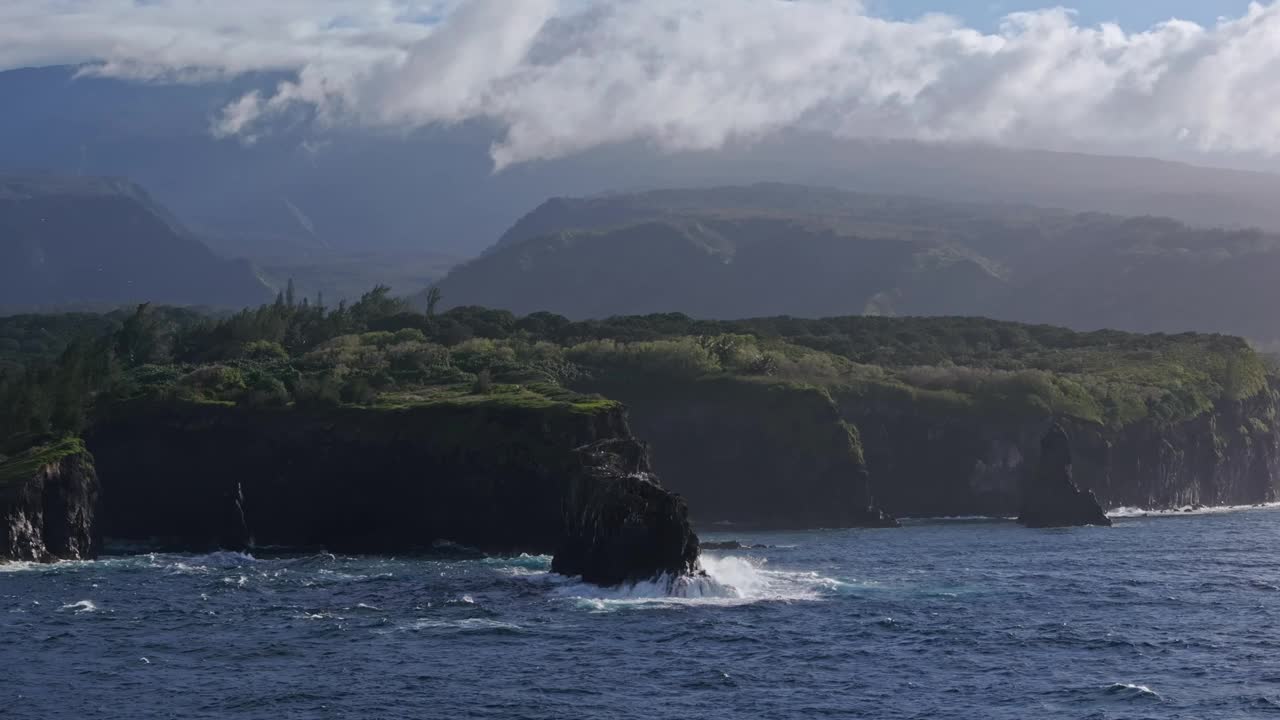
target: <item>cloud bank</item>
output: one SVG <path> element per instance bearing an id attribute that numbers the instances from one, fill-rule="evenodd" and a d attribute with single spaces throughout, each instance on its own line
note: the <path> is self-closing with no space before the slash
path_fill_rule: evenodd
<path id="1" fill-rule="evenodd" d="M 155 81 L 195 82 L 259 70 L 287 70 L 297 75 L 270 93 L 245 95 L 210 121 L 215 134 L 248 138 L 269 132 L 280 115 L 299 106 L 313 110 L 316 124 L 399 130 L 485 118 L 502 129 L 491 153 L 496 167 L 568 155 L 601 145 L 640 140 L 667 151 L 712 149 L 793 127 L 849 137 L 988 142 L 1005 145 L 1133 153 L 1280 153 L 1280 1 L 1252 4 L 1245 14 L 1210 27 L 1174 20 L 1131 34 L 1114 25 L 1081 26 L 1069 10 L 1050 9 L 1007 16 L 997 33 L 982 33 L 943 15 L 898 22 L 876 17 L 852 0 L 443 0 L 432 1 L 275 0 L 271 3 L 195 0 L 8 0 L 0 5 L 0 68 L 64 62 L 99 62 L 92 72 Z"/>

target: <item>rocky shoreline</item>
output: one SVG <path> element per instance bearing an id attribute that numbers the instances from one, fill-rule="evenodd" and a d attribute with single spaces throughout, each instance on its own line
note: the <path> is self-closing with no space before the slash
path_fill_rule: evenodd
<path id="1" fill-rule="evenodd" d="M 1276 389 L 1270 388 L 1244 401 L 1221 402 L 1191 419 L 1175 422 L 1142 421 L 1116 429 L 1071 418 L 955 417 L 911 407 L 873 406 L 846 401 L 839 402 L 843 416 L 860 429 L 875 498 L 886 511 L 901 517 L 1014 516 L 1022 509 L 1024 480 L 1036 475 L 1045 431 L 1057 423 L 1070 437 L 1074 484 L 1094 494 L 1102 509 L 1135 508 L 1150 511 L 1263 504 L 1280 500 L 1280 429 L 1275 421 L 1280 412 Z"/>
<path id="2" fill-rule="evenodd" d="M 1268 503 L 1276 499 L 1280 456 L 1274 390 L 1178 424 L 1107 429 L 1066 418 L 1037 422 L 961 422 L 852 406 L 815 389 L 728 381 L 690 383 L 659 392 L 623 387 L 601 388 L 631 403 L 631 411 L 611 400 L 529 406 L 492 400 L 385 407 L 338 406 L 265 408 L 156 399 L 117 402 L 100 408 L 83 437 L 44 445 L 0 462 L 0 558 L 33 561 L 92 558 L 106 537 L 185 549 L 246 549 L 256 545 L 314 547 L 353 553 L 413 553 L 446 539 L 484 552 L 552 554 L 554 571 L 606 586 L 698 572 L 699 543 L 690 516 L 709 527 L 722 519 L 737 528 L 897 527 L 893 512 L 908 517 L 1013 516 L 1029 528 L 1111 524 L 1105 509 L 1121 506 L 1150 510 Z M 632 434 L 632 421 L 645 439 L 656 439 L 658 481 L 648 444 Z"/>
<path id="3" fill-rule="evenodd" d="M 148 402 L 123 404 L 102 413 L 81 441 L 65 441 L 76 450 L 39 465 L 32 459 L 30 479 L 14 484 L 0 502 L 0 516 L 11 536 L 0 558 L 42 561 L 94 556 L 97 537 L 158 542 L 164 547 L 190 549 L 246 549 L 254 544 L 322 548 L 343 552 L 398 553 L 426 550 L 442 539 L 494 553 L 554 554 L 555 571 L 605 586 L 697 572 L 698 540 L 689 523 L 683 499 L 666 491 L 648 469 L 648 448 L 631 435 L 622 409 L 613 403 L 586 410 L 571 407 L 525 408 L 485 402 L 467 406 L 434 405 L 387 410 L 355 408 L 252 410 L 217 404 Z M 75 497 L 77 504 L 64 512 L 63 497 Z"/>

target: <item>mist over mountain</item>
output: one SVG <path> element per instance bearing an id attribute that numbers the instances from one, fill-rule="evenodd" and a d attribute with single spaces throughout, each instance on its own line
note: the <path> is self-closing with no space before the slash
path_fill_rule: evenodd
<path id="1" fill-rule="evenodd" d="M 796 129 L 711 150 L 660 153 L 643 140 L 599 146 L 564 158 L 519 164 L 494 173 L 490 150 L 498 129 L 483 119 L 400 132 L 322 126 L 306 108 L 295 108 L 293 120 L 253 142 L 213 136 L 210 126 L 223 106 L 245 93 L 275 87 L 286 73 L 258 73 L 196 84 L 160 84 L 76 74 L 74 68 L 54 67 L 0 72 L 0 97 L 12 98 L 0 118 L 0 171 L 124 176 L 143 185 L 221 253 L 287 265 L 299 259 L 324 261 L 340 253 L 442 253 L 463 257 L 480 253 L 527 211 L 552 196 L 574 196 L 662 187 L 696 187 L 775 181 L 980 202 L 1010 202 L 1130 215 L 1161 215 L 1199 226 L 1280 228 L 1280 175 L 1206 168 L 1158 160 L 1005 149 L 992 146 L 839 139 Z"/>
<path id="2" fill-rule="evenodd" d="M 221 259 L 137 186 L 122 180 L 95 178 L 21 178 L 0 176 L 0 310 L 64 307 L 112 307 L 128 303 L 153 302 L 224 307 L 237 307 L 264 301 L 272 294 L 247 262 Z"/>
<path id="3" fill-rule="evenodd" d="M 1089 329 L 1108 327 L 1140 331 L 1218 331 L 1269 342 L 1280 338 L 1280 324 L 1271 310 L 1280 300 L 1274 279 L 1280 271 L 1280 236 L 1258 230 L 1203 229 L 1165 218 L 1079 213 L 1020 205 L 986 205 L 767 183 L 754 186 L 662 191 L 578 199 L 554 198 L 519 220 L 489 253 L 456 269 L 439 284 L 445 306 L 487 305 L 524 313 L 547 310 L 575 318 L 681 311 L 705 319 L 782 315 L 810 317 L 856 314 L 899 315 L 976 315 Z"/>

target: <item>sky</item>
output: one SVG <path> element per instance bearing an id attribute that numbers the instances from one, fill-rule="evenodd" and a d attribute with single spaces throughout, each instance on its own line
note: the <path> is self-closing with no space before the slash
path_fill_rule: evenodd
<path id="1" fill-rule="evenodd" d="M 239 98 L 210 117 L 209 132 L 251 145 L 306 108 L 317 128 L 352 127 L 395 132 L 482 119 L 498 129 L 490 153 L 495 168 L 570 155 L 604 145 L 640 141 L 666 152 L 712 149 L 793 129 L 849 137 L 954 142 L 1189 158 L 1280 156 L 1280 0 L 1246 3 L 1223 0 L 1069 0 L 1080 12 L 1023 0 L 306 0 L 3 0 L 0 4 L 0 69 L 67 62 L 94 63 L 86 72 L 146 82 L 206 82 L 260 69 L 294 72 L 297 80 Z"/>
<path id="2" fill-rule="evenodd" d="M 1012 12 L 1036 10 L 1055 4 L 1067 6 L 1078 12 L 1079 21 L 1086 24 L 1113 22 L 1130 31 L 1145 29 L 1174 17 L 1212 26 L 1223 16 L 1239 17 L 1247 10 L 1250 0 L 1065 0 L 1049 3 L 1039 0 L 871 0 L 867 4 L 869 10 L 881 15 L 903 19 L 917 18 L 927 13 L 942 12 L 963 18 L 974 27 L 990 31 L 998 28 L 1001 18 Z"/>

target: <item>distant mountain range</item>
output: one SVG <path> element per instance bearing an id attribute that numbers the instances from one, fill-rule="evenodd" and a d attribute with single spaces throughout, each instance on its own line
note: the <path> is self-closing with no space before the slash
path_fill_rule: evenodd
<path id="1" fill-rule="evenodd" d="M 789 185 L 768 184 L 550 200 L 517 222 L 488 253 L 454 270 L 439 285 L 446 306 L 477 304 L 527 313 L 545 310 L 576 318 L 681 311 L 697 317 L 730 318 L 782 315 L 816 317 L 855 314 L 918 315 L 977 315 L 1090 329 L 1107 327 L 1139 331 L 1217 331 L 1270 342 L 1280 338 L 1280 283 L 1280 236 L 1256 230 L 1204 230 L 1169 219 L 1046 210 L 1028 206 L 960 203 Z"/>
<path id="2" fill-rule="evenodd" d="M 902 142 L 849 142 L 791 132 L 713 152 L 663 154 L 636 143 L 492 172 L 488 149 L 500 130 L 480 122 L 395 134 L 321 126 L 301 112 L 252 142 L 212 137 L 209 124 L 221 109 L 247 91 L 271 89 L 286 75 L 258 74 L 200 85 L 153 84 L 79 75 L 75 67 L 54 67 L 0 72 L 0 175 L 21 177 L 0 201 L 0 305 L 28 307 L 151 300 L 176 303 L 245 304 L 269 293 L 249 265 L 219 258 L 246 257 L 274 289 L 296 277 L 301 294 L 335 301 L 379 280 L 411 293 L 437 278 L 452 257 L 482 255 L 441 282 L 446 304 L 485 303 L 525 311 L 548 309 L 576 317 L 673 310 L 704 316 L 891 314 L 977 314 L 1090 328 L 1108 326 L 1136 330 L 1220 330 L 1270 342 L 1280 337 L 1280 325 L 1270 317 L 1280 263 L 1273 232 L 1280 232 L 1280 175 L 1199 167 L 1157 160 Z M 132 186 L 108 182 L 111 191 L 83 189 L 106 181 L 33 181 L 45 177 L 125 176 L 154 193 L 155 201 Z M 520 217 L 550 196 L 583 198 L 553 200 Z"/>
<path id="3" fill-rule="evenodd" d="M 0 309 L 100 308 L 147 301 L 172 304 L 235 307 L 267 301 L 272 293 L 248 262 L 221 259 L 137 186 L 124 180 L 93 178 L 21 178 L 0 176 Z"/>
<path id="4" fill-rule="evenodd" d="M 144 83 L 78 75 L 75 67 L 52 67 L 1 72 L 0 173 L 123 176 L 144 186 L 220 253 L 279 266 L 328 254 L 429 252 L 475 256 L 529 209 L 552 195 L 573 196 L 664 187 L 704 187 L 774 181 L 972 202 L 1022 203 L 1080 211 L 1167 216 L 1196 226 L 1280 228 L 1280 175 L 1204 168 L 1155 160 L 900 142 L 860 142 L 789 133 L 712 152 L 665 154 L 641 144 L 607 147 L 565 159 L 515 166 L 495 175 L 487 153 L 500 130 L 479 122 L 402 134 L 320 127 L 303 112 L 287 118 L 252 143 L 212 137 L 209 127 L 221 109 L 250 90 L 270 91 L 285 74 L 253 74 L 226 81 L 183 85 Z"/>

